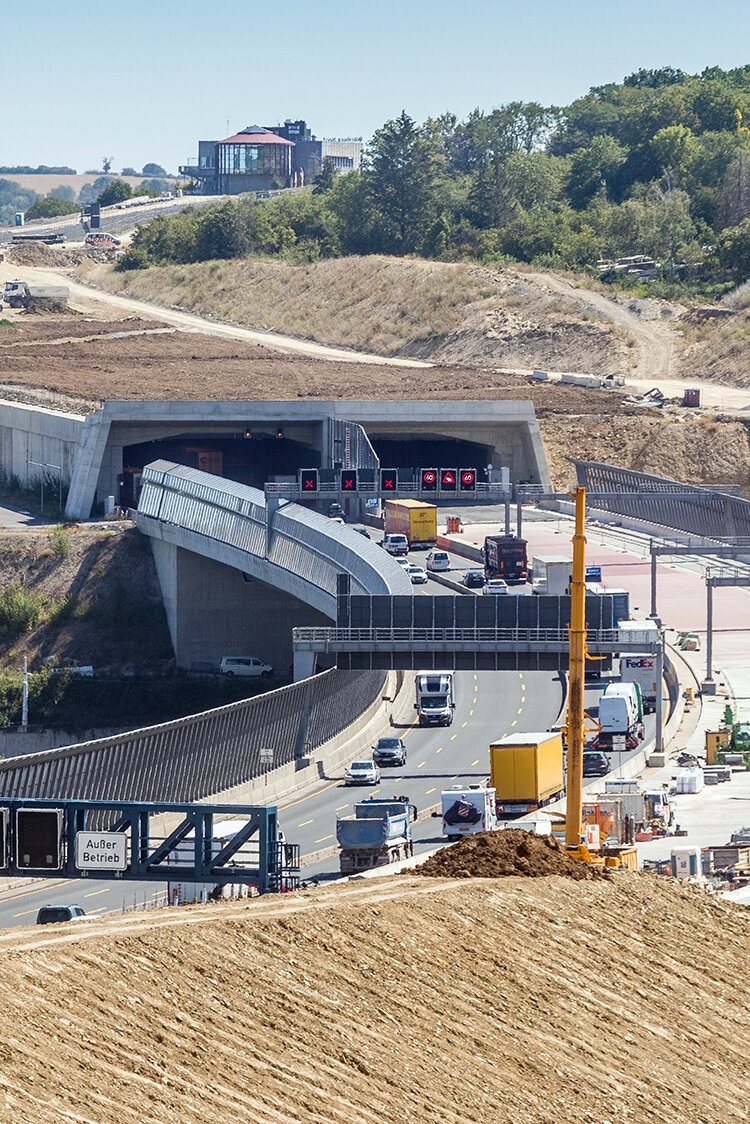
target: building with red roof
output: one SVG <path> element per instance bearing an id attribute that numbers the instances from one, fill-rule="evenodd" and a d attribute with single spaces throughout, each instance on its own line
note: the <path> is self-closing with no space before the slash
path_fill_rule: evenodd
<path id="1" fill-rule="evenodd" d="M 180 168 L 181 174 L 190 176 L 201 184 L 201 189 L 207 194 L 235 194 L 290 186 L 296 181 L 295 143 L 254 124 L 221 141 L 200 142 L 198 165 L 187 165 Z"/>

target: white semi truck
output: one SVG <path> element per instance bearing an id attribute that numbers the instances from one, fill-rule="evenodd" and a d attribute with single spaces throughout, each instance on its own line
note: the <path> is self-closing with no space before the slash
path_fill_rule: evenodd
<path id="1" fill-rule="evenodd" d="M 452 671 L 438 671 L 423 670 L 416 672 L 415 679 L 416 700 L 414 705 L 420 726 L 448 726 L 452 724 L 455 706 L 454 695 L 454 678 Z"/>

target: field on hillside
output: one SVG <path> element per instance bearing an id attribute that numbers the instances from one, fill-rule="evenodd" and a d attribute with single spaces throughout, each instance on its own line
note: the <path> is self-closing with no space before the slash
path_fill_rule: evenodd
<path id="1" fill-rule="evenodd" d="M 282 261 L 250 258 L 118 273 L 110 267 L 84 263 L 78 272 L 80 278 L 111 291 L 160 303 L 259 330 L 271 330 L 331 345 L 340 345 L 384 355 L 416 357 L 446 364 L 513 368 L 548 367 L 558 370 L 595 370 L 604 374 L 624 371 L 628 350 L 627 333 L 611 325 L 593 309 L 581 310 L 574 297 L 551 292 L 518 272 L 470 265 L 371 256 L 339 258 L 312 264 L 293 265 Z"/>
<path id="2" fill-rule="evenodd" d="M 563 877 L 440 880 L 396 877 L 285 896 L 97 920 L 75 926 L 5 931 L 0 936 L 5 1001 L 0 1009 L 2 1068 L 0 1101 L 15 1124 L 176 1124 L 293 1124 L 379 1124 L 387 1120 L 442 1124 L 615 1124 L 733 1124 L 745 1120 L 750 1097 L 746 910 L 652 876 L 623 874 L 609 880 L 575 881 Z"/>

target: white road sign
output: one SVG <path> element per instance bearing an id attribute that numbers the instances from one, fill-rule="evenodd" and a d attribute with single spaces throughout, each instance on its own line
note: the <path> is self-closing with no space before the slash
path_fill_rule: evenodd
<path id="1" fill-rule="evenodd" d="M 112 871 L 123 871 L 127 869 L 127 837 L 121 833 L 80 831 L 76 833 L 76 865 L 79 870 Z"/>
<path id="2" fill-rule="evenodd" d="M 613 752 L 624 752 L 626 748 L 626 739 L 625 735 L 612 735 L 612 748 Z"/>

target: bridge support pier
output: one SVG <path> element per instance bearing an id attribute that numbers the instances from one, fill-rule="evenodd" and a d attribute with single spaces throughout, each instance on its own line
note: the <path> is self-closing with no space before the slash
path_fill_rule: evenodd
<path id="1" fill-rule="evenodd" d="M 277 673 L 286 675 L 293 663 L 292 628 L 299 625 L 324 626 L 333 623 L 320 612 L 279 589 L 250 578 L 237 569 L 161 540 L 151 538 L 151 542 L 178 667 L 196 670 L 215 670 L 224 655 L 256 656 L 272 665 Z"/>

